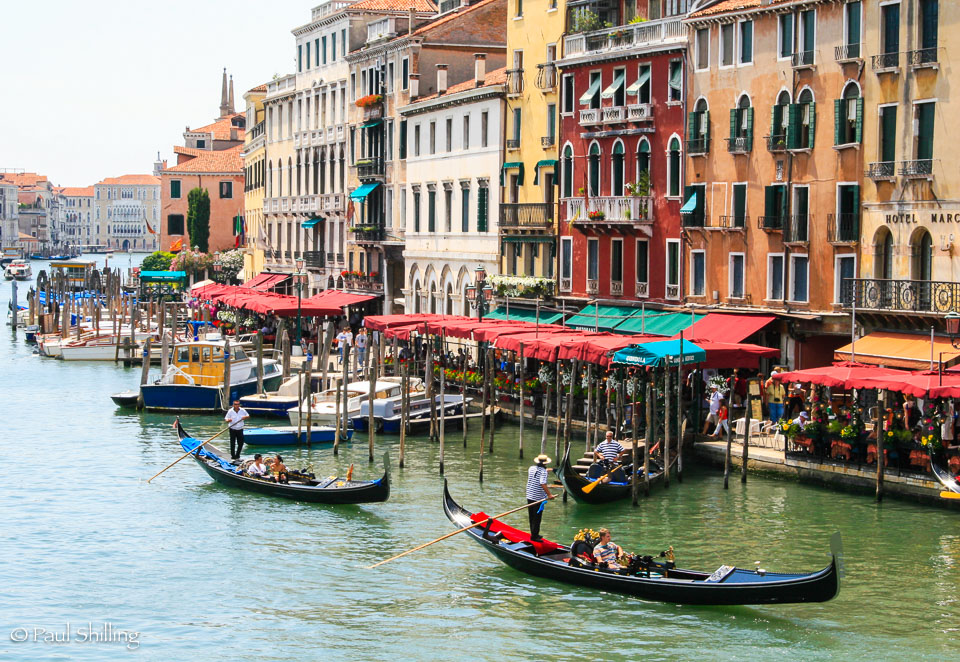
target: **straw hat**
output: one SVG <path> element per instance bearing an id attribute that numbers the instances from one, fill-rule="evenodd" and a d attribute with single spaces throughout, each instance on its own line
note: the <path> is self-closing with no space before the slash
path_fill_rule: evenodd
<path id="1" fill-rule="evenodd" d="M 545 465 L 552 462 L 551 458 L 544 454 L 539 454 L 535 459 L 536 463 Z"/>

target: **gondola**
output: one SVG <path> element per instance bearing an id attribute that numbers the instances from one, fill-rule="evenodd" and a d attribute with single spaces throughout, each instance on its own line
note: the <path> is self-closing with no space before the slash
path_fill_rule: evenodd
<path id="1" fill-rule="evenodd" d="M 947 492 L 960 493 L 960 481 L 948 471 L 939 466 L 931 456 L 931 470 Z"/>
<path id="2" fill-rule="evenodd" d="M 189 436 L 178 420 L 177 426 L 180 443 L 185 452 L 198 449 L 192 456 L 211 478 L 220 484 L 249 491 L 306 502 L 334 504 L 355 504 L 387 501 L 390 493 L 389 453 L 384 453 L 384 474 L 382 478 L 371 481 L 348 480 L 335 476 L 317 480 L 296 480 L 292 477 L 287 485 L 242 475 L 237 467 L 221 457 L 217 448 L 208 442 L 200 448 L 200 441 Z"/>
<path id="3" fill-rule="evenodd" d="M 570 460 L 570 448 L 569 446 L 556 472 L 557 477 L 563 484 L 567 492 L 578 502 L 592 504 L 601 504 L 631 497 L 631 484 L 628 477 L 626 482 L 617 482 L 613 480 L 598 486 L 588 493 L 584 492 L 583 488 L 593 482 L 576 471 Z M 651 458 L 649 468 L 649 479 L 651 486 L 662 482 L 664 474 L 661 464 Z M 676 464 L 676 457 L 672 458 L 671 466 Z M 640 478 L 642 487 L 642 475 Z"/>
<path id="4" fill-rule="evenodd" d="M 570 584 L 625 594 L 649 600 L 679 604 L 735 605 L 775 604 L 830 601 L 839 593 L 842 562 L 842 546 L 839 531 L 831 537 L 831 562 L 826 568 L 814 573 L 772 573 L 761 569 L 749 570 L 723 565 L 713 572 L 703 572 L 674 568 L 672 564 L 651 562 L 637 574 L 620 574 L 585 563 L 570 565 L 571 548 L 545 540 L 532 542 L 528 533 L 495 521 L 468 529 L 466 533 L 506 565 L 525 573 Z M 483 512 L 473 513 L 459 506 L 450 495 L 445 482 L 443 502 L 445 514 L 459 528 L 488 518 Z"/>

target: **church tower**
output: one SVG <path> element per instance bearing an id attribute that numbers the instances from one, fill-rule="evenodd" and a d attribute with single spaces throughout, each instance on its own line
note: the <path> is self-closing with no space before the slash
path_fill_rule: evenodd
<path id="1" fill-rule="evenodd" d="M 228 84 L 226 67 L 224 68 L 222 76 L 220 111 L 220 118 L 225 117 L 232 113 L 232 105 L 229 100 L 228 95 Z"/>

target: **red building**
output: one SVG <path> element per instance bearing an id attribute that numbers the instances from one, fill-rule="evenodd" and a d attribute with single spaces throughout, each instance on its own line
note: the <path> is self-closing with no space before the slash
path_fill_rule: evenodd
<path id="1" fill-rule="evenodd" d="M 611 16 L 608 2 L 592 13 L 620 26 L 576 33 L 577 26 L 591 26 L 590 8 L 572 8 L 568 22 L 572 33 L 564 38 L 564 57 L 558 63 L 561 73 L 560 164 L 561 181 L 559 274 L 560 296 L 569 298 L 679 302 L 681 297 L 681 224 L 683 147 L 685 115 L 684 51 L 688 42 L 682 14 L 638 21 L 622 6 Z M 646 18 L 646 6 L 638 14 Z M 675 3 L 664 3 L 663 11 Z"/>

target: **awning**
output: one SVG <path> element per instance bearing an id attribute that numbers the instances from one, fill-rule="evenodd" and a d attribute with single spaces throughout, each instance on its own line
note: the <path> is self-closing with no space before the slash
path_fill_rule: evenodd
<path id="1" fill-rule="evenodd" d="M 366 129 L 375 127 L 380 125 L 384 121 L 381 119 L 376 119 L 378 120 L 373 120 L 363 124 L 361 126 L 362 129 Z"/>
<path id="2" fill-rule="evenodd" d="M 625 76 L 625 71 L 620 70 L 616 75 L 613 82 L 606 88 L 605 88 L 601 94 L 601 99 L 607 99 L 612 98 L 620 87 L 624 84 Z"/>
<path id="3" fill-rule="evenodd" d="M 706 353 L 703 349 L 691 342 L 671 339 L 657 342 L 651 342 L 633 346 L 617 351 L 613 357 L 613 362 L 633 365 L 655 367 L 667 366 L 680 364 L 682 355 L 682 364 L 699 363 L 706 359 Z"/>
<path id="4" fill-rule="evenodd" d="M 770 378 L 776 381 L 805 384 L 809 383 L 836 388 L 849 389 L 856 380 L 880 377 L 888 377 L 905 374 L 900 370 L 844 361 L 827 366 L 784 372 L 774 372 Z"/>
<path id="5" fill-rule="evenodd" d="M 341 308 L 372 300 L 378 298 L 378 295 L 368 295 L 346 292 L 339 290 L 327 289 L 303 301 L 331 307 Z"/>
<path id="6" fill-rule="evenodd" d="M 854 360 L 859 363 L 917 370 L 928 370 L 931 364 L 931 356 L 934 366 L 942 358 L 944 367 L 952 366 L 960 361 L 960 350 L 955 349 L 947 338 L 934 337 L 932 343 L 929 334 L 911 334 L 877 331 L 857 339 L 853 348 Z M 835 361 L 851 361 L 851 345 L 849 344 L 834 351 Z"/>
<path id="7" fill-rule="evenodd" d="M 324 220 L 320 217 L 313 217 L 301 223 L 301 227 L 305 229 L 311 229 Z"/>
<path id="8" fill-rule="evenodd" d="M 942 373 L 935 371 L 929 371 L 909 373 L 897 370 L 899 374 L 858 379 L 853 387 L 858 388 L 890 390 L 907 394 L 920 398 L 955 398 L 960 397 L 960 375 L 950 372 Z"/>
<path id="9" fill-rule="evenodd" d="M 722 343 L 740 343 L 772 322 L 777 318 L 772 315 L 754 315 L 740 314 L 708 313 L 705 317 L 684 330 L 684 337 L 694 341 L 701 340 Z"/>
<path id="10" fill-rule="evenodd" d="M 695 213 L 697 206 L 697 194 L 698 193 L 694 192 L 683 205 L 680 210 L 680 214 L 691 214 Z"/>
<path id="11" fill-rule="evenodd" d="M 503 164 L 500 177 L 500 184 L 501 186 L 505 185 L 505 170 L 513 168 L 519 168 L 518 177 L 518 184 L 523 185 L 524 167 L 524 162 L 507 162 Z"/>
<path id="12" fill-rule="evenodd" d="M 243 284 L 242 287 L 260 291 L 267 291 L 289 278 L 290 274 L 282 274 L 262 273 Z"/>
<path id="13" fill-rule="evenodd" d="M 39 239 L 30 235 L 20 232 L 19 231 L 18 241 L 25 242 L 23 241 L 30 242 L 39 242 Z"/>
<path id="14" fill-rule="evenodd" d="M 590 304 L 566 321 L 566 326 L 573 328 L 610 331 L 626 319 L 640 312 L 637 308 L 619 306 Z"/>
<path id="15" fill-rule="evenodd" d="M 535 167 L 535 174 L 533 182 L 534 186 L 539 184 L 539 169 L 542 167 L 555 167 L 559 161 L 556 159 L 546 159 L 538 161 Z"/>
<path id="16" fill-rule="evenodd" d="M 630 95 L 634 95 L 638 94 L 640 89 L 650 78 L 650 68 L 645 68 L 641 74 L 637 81 L 636 81 L 627 88 L 626 94 Z"/>
<path id="17" fill-rule="evenodd" d="M 586 92 L 580 97 L 580 104 L 585 105 L 589 104 L 594 96 L 600 88 L 601 84 L 601 78 L 599 75 L 590 85 Z"/>
<path id="18" fill-rule="evenodd" d="M 186 279 L 186 271 L 141 271 L 139 275 L 140 282 L 160 282 L 181 281 Z"/>
<path id="19" fill-rule="evenodd" d="M 367 196 L 381 184 L 378 181 L 361 185 L 350 193 L 350 198 L 353 200 L 357 200 L 364 202 Z"/>
<path id="20" fill-rule="evenodd" d="M 616 327 L 616 333 L 624 333 L 654 335 L 671 337 L 686 329 L 704 317 L 702 314 L 697 316 L 687 313 L 668 313 L 647 311 L 646 316 L 636 315 L 627 319 Z"/>
<path id="21" fill-rule="evenodd" d="M 544 243 L 555 244 L 555 238 L 551 235 L 547 236 L 541 235 L 505 235 L 501 237 L 501 241 L 508 243 Z"/>
<path id="22" fill-rule="evenodd" d="M 735 368 L 758 369 L 760 358 L 778 358 L 781 350 L 752 344 L 736 343 L 702 342 L 697 340 L 698 345 L 706 352 L 706 358 L 703 364 L 704 368 L 728 369 Z"/>
<path id="23" fill-rule="evenodd" d="M 523 321 L 544 324 L 551 324 L 563 318 L 563 314 L 554 312 L 544 311 L 540 311 L 538 321 L 537 316 L 537 311 L 534 309 L 514 307 L 498 307 L 497 309 L 485 315 L 485 319 L 491 319 L 517 321 Z"/>

